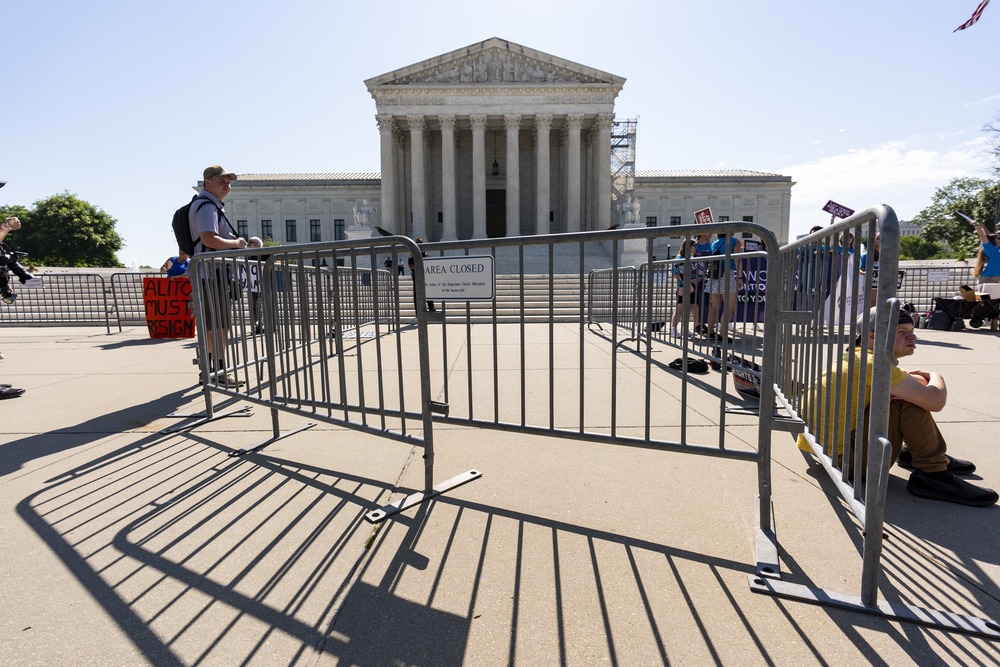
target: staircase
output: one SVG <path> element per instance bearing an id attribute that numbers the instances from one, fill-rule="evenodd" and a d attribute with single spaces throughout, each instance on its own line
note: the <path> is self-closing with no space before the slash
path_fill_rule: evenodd
<path id="1" fill-rule="evenodd" d="M 521 322 L 522 313 L 526 323 L 548 322 L 550 317 L 555 322 L 576 322 L 586 317 L 587 308 L 586 295 L 586 276 L 582 290 L 579 276 L 569 274 L 552 276 L 550 289 L 550 277 L 546 275 L 525 275 L 523 281 L 523 299 L 520 275 L 496 275 L 496 293 L 494 301 L 448 302 L 443 307 L 449 319 L 453 317 L 465 319 L 468 306 L 468 317 L 474 322 L 484 323 L 494 321 L 493 309 L 495 300 L 497 322 L 506 323 Z M 404 296 L 400 316 L 405 321 L 414 319 L 412 280 L 408 276 L 401 280 L 401 292 Z M 435 306 L 442 311 L 442 305 L 439 301 Z M 581 306 L 581 292 L 583 299 Z"/>

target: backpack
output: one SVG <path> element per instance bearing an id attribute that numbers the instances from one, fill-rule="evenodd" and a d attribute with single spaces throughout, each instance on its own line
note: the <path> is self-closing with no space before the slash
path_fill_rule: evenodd
<path id="1" fill-rule="evenodd" d="M 933 310 L 928 317 L 926 328 L 936 330 L 951 330 L 955 320 L 950 314 L 942 310 Z"/>
<path id="2" fill-rule="evenodd" d="M 226 221 L 235 236 L 238 236 L 222 210 L 209 199 L 195 195 L 190 202 L 175 211 L 172 221 L 172 227 L 178 248 L 187 256 L 193 257 L 195 253 L 195 247 L 198 240 L 191 237 L 189 216 L 191 207 L 197 199 L 203 200 L 194 211 L 197 211 L 208 202 L 217 208 L 220 217 Z"/>

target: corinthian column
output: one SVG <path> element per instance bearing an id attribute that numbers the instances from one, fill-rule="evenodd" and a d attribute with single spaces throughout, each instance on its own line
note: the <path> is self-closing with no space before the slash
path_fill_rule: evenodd
<path id="1" fill-rule="evenodd" d="M 537 114 L 535 118 L 536 144 L 536 234 L 543 235 L 549 233 L 550 229 L 549 213 L 551 208 L 550 201 L 550 178 L 551 174 L 550 159 L 550 133 L 552 118 L 552 114 Z"/>
<path id="2" fill-rule="evenodd" d="M 376 115 L 380 136 L 381 180 L 381 226 L 391 232 L 398 233 L 396 225 L 394 148 L 393 136 L 394 132 L 394 122 L 391 115 Z"/>
<path id="3" fill-rule="evenodd" d="M 506 114 L 504 120 L 506 135 L 506 160 L 507 164 L 506 185 L 506 237 L 520 236 L 519 210 L 520 206 L 519 185 L 519 133 L 521 116 L 517 114 Z"/>
<path id="4" fill-rule="evenodd" d="M 412 233 L 414 237 L 426 237 L 426 204 L 424 162 L 424 133 L 425 121 L 423 115 L 415 114 L 406 116 L 409 123 L 411 150 L 411 204 L 413 220 Z"/>
<path id="5" fill-rule="evenodd" d="M 567 122 L 567 232 L 577 232 L 581 230 L 580 206 L 581 202 L 581 130 L 583 117 L 582 113 L 568 114 Z"/>
<path id="6" fill-rule="evenodd" d="M 456 181 L 455 158 L 455 115 L 441 115 L 439 118 L 442 135 L 442 187 L 443 209 L 443 228 L 442 241 L 452 241 L 457 240 L 456 218 Z"/>
<path id="7" fill-rule="evenodd" d="M 470 118 L 472 126 L 473 142 L 473 238 L 486 238 L 487 234 L 486 225 L 486 198 L 485 153 L 485 131 L 487 118 L 486 114 L 471 114 Z"/>
<path id="8" fill-rule="evenodd" d="M 610 225 L 611 215 L 610 207 L 611 197 L 610 171 L 611 167 L 611 131 L 614 114 L 599 114 L 597 118 L 597 126 L 598 130 L 596 152 L 596 162 L 595 166 L 596 172 L 596 229 L 601 230 L 607 229 Z"/>

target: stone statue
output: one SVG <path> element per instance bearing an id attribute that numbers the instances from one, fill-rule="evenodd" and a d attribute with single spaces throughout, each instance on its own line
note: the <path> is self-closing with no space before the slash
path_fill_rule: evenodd
<path id="1" fill-rule="evenodd" d="M 353 207 L 354 213 L 354 227 L 365 227 L 373 230 L 376 219 L 376 209 L 367 199 L 355 200 Z"/>
<path id="2" fill-rule="evenodd" d="M 639 219 L 640 205 L 635 195 L 634 191 L 630 191 L 624 192 L 618 205 L 620 213 L 620 218 L 622 226 L 638 223 Z"/>

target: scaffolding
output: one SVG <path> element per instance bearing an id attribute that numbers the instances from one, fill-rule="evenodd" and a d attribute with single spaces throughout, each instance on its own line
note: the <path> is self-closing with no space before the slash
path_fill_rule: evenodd
<path id="1" fill-rule="evenodd" d="M 621 226 L 629 222 L 638 222 L 627 218 L 630 212 L 636 212 L 634 188 L 635 184 L 635 153 L 637 118 L 635 119 L 615 120 L 612 125 L 611 142 L 611 202 L 612 212 L 611 217 L 613 225 Z"/>

